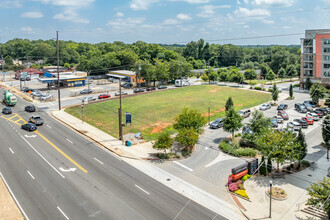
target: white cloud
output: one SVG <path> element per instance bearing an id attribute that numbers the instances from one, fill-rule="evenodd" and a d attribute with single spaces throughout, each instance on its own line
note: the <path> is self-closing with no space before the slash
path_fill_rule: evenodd
<path id="1" fill-rule="evenodd" d="M 252 3 L 256 5 L 275 6 L 278 7 L 287 7 L 291 6 L 294 2 L 296 0 L 254 0 Z"/>
<path id="2" fill-rule="evenodd" d="M 96 0 L 35 0 L 46 4 L 50 4 L 58 6 L 73 7 L 81 8 L 82 7 L 86 7 L 88 6 Z"/>
<path id="3" fill-rule="evenodd" d="M 239 17 L 247 17 L 264 16 L 270 16 L 271 14 L 268 10 L 264 9 L 254 9 L 250 10 L 246 8 L 239 7 L 239 9 L 237 10 L 235 10 L 234 14 Z"/>
<path id="4" fill-rule="evenodd" d="M 228 5 L 222 5 L 218 6 L 212 5 L 206 5 L 199 8 L 203 9 L 202 10 L 201 13 L 197 14 L 197 16 L 202 17 L 210 17 L 215 14 L 215 9 L 222 8 L 229 8 L 232 6 Z"/>
<path id="5" fill-rule="evenodd" d="M 30 27 L 23 27 L 19 29 L 22 31 L 28 33 L 33 33 L 33 29 Z"/>
<path id="6" fill-rule="evenodd" d="M 192 19 L 189 15 L 185 14 L 181 14 L 183 13 L 179 14 L 175 17 L 177 17 L 177 19 L 187 21 L 187 20 L 191 20 Z"/>
<path id="7" fill-rule="evenodd" d="M 158 2 L 158 0 L 132 0 L 130 3 L 130 8 L 134 10 L 147 10 L 151 5 L 152 4 Z"/>
<path id="8" fill-rule="evenodd" d="M 28 18 L 42 18 L 43 16 L 44 15 L 40 12 L 26 12 L 22 14 L 21 17 Z"/>
<path id="9" fill-rule="evenodd" d="M 249 4 L 249 0 L 244 0 L 242 1 L 246 4 Z"/>
<path id="10" fill-rule="evenodd" d="M 240 1 L 238 0 L 237 0 L 236 4 L 237 2 L 237 5 L 241 5 Z"/>
<path id="11" fill-rule="evenodd" d="M 249 25 L 244 25 L 243 28 L 248 29 L 250 28 Z"/>
<path id="12" fill-rule="evenodd" d="M 283 29 L 293 29 L 289 26 L 283 26 Z"/>
<path id="13" fill-rule="evenodd" d="M 273 24 L 275 22 L 273 20 L 269 20 L 266 19 L 261 21 L 264 23 L 267 24 Z"/>
<path id="14" fill-rule="evenodd" d="M 133 26 L 143 23 L 145 20 L 145 18 L 128 18 L 124 19 L 120 18 L 118 19 L 116 19 L 108 22 L 106 25 L 111 26 Z"/>
<path id="15" fill-rule="evenodd" d="M 4 0 L 0 2 L 0 7 L 3 8 L 20 8 L 22 7 L 21 0 Z"/>
<path id="16" fill-rule="evenodd" d="M 78 13 L 77 12 L 73 10 L 68 9 L 63 12 L 54 16 L 53 18 L 62 21 L 70 21 L 76 23 L 89 23 L 89 20 L 84 18 L 80 18 Z"/>
<path id="17" fill-rule="evenodd" d="M 103 31 L 103 29 L 101 28 L 95 28 L 95 31 Z"/>
<path id="18" fill-rule="evenodd" d="M 123 17 L 125 15 L 123 13 L 119 12 L 113 17 Z"/>
<path id="19" fill-rule="evenodd" d="M 181 1 L 186 2 L 192 4 L 196 4 L 207 3 L 210 1 L 208 0 L 169 0 L 173 2 L 177 2 Z"/>
<path id="20" fill-rule="evenodd" d="M 174 25 L 179 23 L 179 21 L 175 19 L 168 19 L 164 20 L 163 24 L 166 25 Z"/>

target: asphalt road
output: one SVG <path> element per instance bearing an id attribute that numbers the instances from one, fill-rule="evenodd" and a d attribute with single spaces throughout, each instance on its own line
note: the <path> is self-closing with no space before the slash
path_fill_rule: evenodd
<path id="1" fill-rule="evenodd" d="M 17 105 L 13 109 L 14 114 L 4 116 L 0 118 L 0 171 L 20 204 L 28 219 L 164 219 L 224 219 L 224 218 L 163 185 L 128 164 L 117 157 L 112 155 L 59 123 L 50 117 L 43 111 L 38 109 L 36 113 L 28 113 L 23 110 L 27 103 L 19 98 Z M 28 132 L 20 129 L 20 124 L 32 114 L 39 114 L 45 121 L 44 125 L 38 127 L 38 132 Z"/>

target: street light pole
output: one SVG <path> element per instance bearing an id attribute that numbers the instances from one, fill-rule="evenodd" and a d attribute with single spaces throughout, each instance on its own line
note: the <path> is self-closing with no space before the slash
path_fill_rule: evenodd
<path id="1" fill-rule="evenodd" d="M 83 111 L 84 104 L 82 103 L 84 102 L 83 100 L 81 105 L 82 109 L 82 124 L 84 122 L 84 118 Z"/>
<path id="2" fill-rule="evenodd" d="M 271 204 L 272 200 L 272 180 L 269 181 L 270 189 L 269 195 L 270 197 L 270 203 L 269 214 L 269 218 L 271 218 L 271 208 L 272 202 Z"/>
<path id="3" fill-rule="evenodd" d="M 58 86 L 57 90 L 58 88 L 58 106 L 60 111 L 61 109 L 60 94 L 60 84 L 59 69 L 59 44 L 58 35 L 58 31 L 56 32 L 57 38 L 56 37 L 57 45 L 57 73 L 58 83 L 57 88 Z"/>
<path id="4" fill-rule="evenodd" d="M 122 100 L 121 85 L 121 78 L 119 78 L 119 85 L 120 101 L 120 106 L 118 110 L 119 120 L 119 139 L 122 140 L 122 145 L 124 145 L 123 131 L 122 124 L 122 102 L 121 98 Z"/>

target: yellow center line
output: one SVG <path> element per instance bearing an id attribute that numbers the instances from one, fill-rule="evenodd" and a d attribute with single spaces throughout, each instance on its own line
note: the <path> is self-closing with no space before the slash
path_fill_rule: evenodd
<path id="1" fill-rule="evenodd" d="M 89 172 L 85 169 L 75 161 L 66 154 L 60 149 L 56 146 L 44 136 L 39 132 L 37 131 L 33 131 L 42 138 L 54 148 L 65 157 L 71 162 L 77 166 L 80 169 L 84 172 L 86 173 Z M 1 117 L 12 122 L 16 124 L 20 126 L 22 125 L 17 122 L 22 121 L 23 121 L 23 124 L 27 123 L 22 117 L 17 114 L 15 114 L 15 115 L 9 118 L 2 116 Z M 10 119 L 16 118 L 14 117 L 19 117 L 19 120 L 14 121 Z"/>
<path id="2" fill-rule="evenodd" d="M 75 161 L 66 154 L 60 149 L 56 146 L 44 136 L 39 132 L 37 131 L 33 131 L 41 137 L 48 143 L 53 147 L 65 157 L 71 162 L 74 164 L 80 169 L 84 172 L 86 173 L 89 172 L 85 169 Z"/>

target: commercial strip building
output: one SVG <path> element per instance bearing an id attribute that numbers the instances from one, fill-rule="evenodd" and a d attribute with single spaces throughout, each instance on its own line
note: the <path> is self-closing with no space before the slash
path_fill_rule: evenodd
<path id="1" fill-rule="evenodd" d="M 115 71 L 111 71 L 107 74 L 106 75 L 110 78 L 118 79 L 118 80 L 124 76 L 125 76 L 125 79 L 121 80 L 123 81 L 131 83 L 135 86 L 136 86 L 139 81 L 137 77 L 136 72 L 127 70 L 117 70 Z M 140 82 L 142 83 L 146 82 L 142 79 L 140 79 Z"/>
<path id="2" fill-rule="evenodd" d="M 305 38 L 301 38 L 301 69 L 300 73 L 301 85 L 304 86 L 306 79 L 310 78 L 312 82 L 320 82 L 329 88 L 330 86 L 330 29 L 321 29 L 317 30 L 305 30 Z"/>
<path id="3" fill-rule="evenodd" d="M 64 87 L 72 87 L 85 86 L 86 84 L 87 73 L 86 72 L 78 71 L 70 71 L 68 72 L 60 72 L 59 75 L 60 85 Z M 57 73 L 53 73 L 45 72 L 43 78 L 38 78 L 39 81 L 43 83 L 47 84 L 48 87 L 53 86 L 57 86 L 58 82 L 58 78 Z"/>

